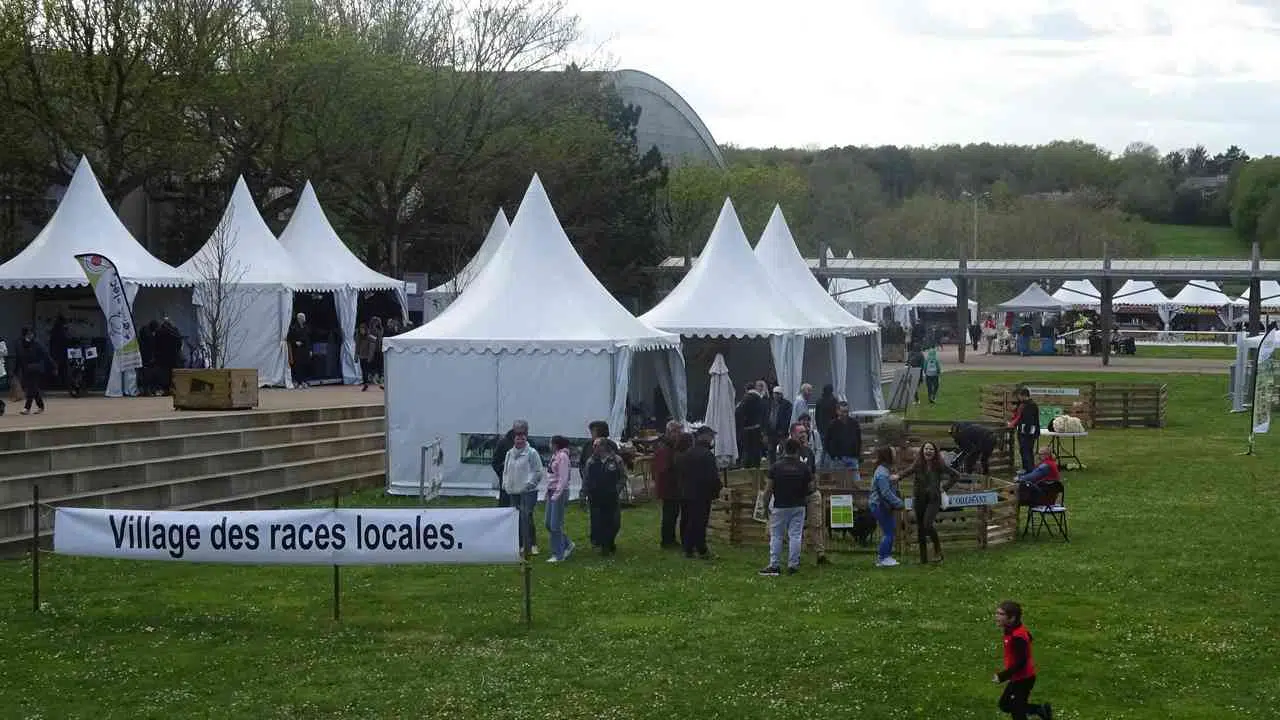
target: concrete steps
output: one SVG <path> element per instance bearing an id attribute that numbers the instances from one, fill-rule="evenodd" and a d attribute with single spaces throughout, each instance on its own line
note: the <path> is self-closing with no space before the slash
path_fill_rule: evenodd
<path id="1" fill-rule="evenodd" d="M 38 485 L 42 504 L 82 507 L 155 509 L 255 509 L 300 503 L 385 483 L 385 423 L 382 406 L 353 406 L 332 408 L 174 417 L 170 419 L 28 429 L 0 432 L 0 555 L 20 554 L 29 546 L 32 535 L 32 489 Z M 39 534 L 46 542 L 51 533 L 52 511 L 41 511 Z"/>

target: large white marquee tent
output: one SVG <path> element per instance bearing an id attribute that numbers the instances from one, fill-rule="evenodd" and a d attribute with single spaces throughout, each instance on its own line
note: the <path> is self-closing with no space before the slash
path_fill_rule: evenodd
<path id="1" fill-rule="evenodd" d="M 802 377 L 820 386 L 829 380 L 837 396 L 847 399 L 854 409 L 882 409 L 883 403 L 880 382 L 881 360 L 879 326 L 854 317 L 837 303 L 815 278 L 797 247 L 780 207 L 776 205 L 755 250 L 756 256 L 788 298 L 810 317 L 828 324 L 835 333 L 827 337 L 828 357 L 812 350 L 821 348 L 822 340 L 811 340 L 806 343 Z"/>
<path id="2" fill-rule="evenodd" d="M 1263 313 L 1280 313 L 1280 281 L 1272 280 L 1262 280 L 1259 285 L 1260 293 L 1260 304 Z M 1233 303 L 1237 309 L 1247 315 L 1249 302 L 1251 295 L 1250 287 L 1245 290 Z"/>
<path id="3" fill-rule="evenodd" d="M 280 243 L 263 220 L 242 177 L 237 181 L 223 216 L 210 238 L 179 270 L 196 285 L 193 298 L 202 338 L 209 339 L 211 310 L 221 301 L 221 314 L 228 316 L 220 331 L 223 336 L 224 356 L 219 364 L 225 367 L 257 369 L 261 386 L 293 387 L 286 336 L 292 319 L 293 295 L 295 290 L 327 292 L 340 288 L 339 283 L 305 279 L 293 257 Z"/>
<path id="4" fill-rule="evenodd" d="M 1225 327 L 1231 325 L 1233 312 L 1233 303 L 1230 297 L 1223 293 L 1216 282 L 1201 280 L 1191 280 L 1169 300 L 1176 306 L 1175 315 L 1188 314 L 1215 314 Z"/>
<path id="5" fill-rule="evenodd" d="M 423 296 L 424 319 L 429 321 L 440 314 L 452 301 L 458 297 L 475 278 L 497 251 L 507 236 L 510 226 L 504 210 L 499 208 L 481 245 L 477 252 L 455 276 L 428 289 Z"/>
<path id="6" fill-rule="evenodd" d="M 42 230 L 24 250 L 0 267 L 0 337 L 15 338 L 22 326 L 36 327 L 36 290 L 88 287 L 88 281 L 74 256 L 78 254 L 95 253 L 105 256 L 116 265 L 138 323 L 145 323 L 159 315 L 170 314 L 179 327 L 188 326 L 190 301 L 191 279 L 147 252 L 126 229 L 108 203 L 87 159 L 82 158 L 56 211 Z M 136 393 L 135 374 L 117 371 L 113 358 L 106 395 L 112 397 Z M 83 332 L 105 336 L 105 330 L 82 328 Z M 140 288 L 146 288 L 147 292 L 139 294 Z"/>
<path id="7" fill-rule="evenodd" d="M 436 319 L 401 335 L 384 339 L 387 376 L 388 474 L 391 494 L 418 493 L 422 447 L 439 438 L 444 452 L 444 493 L 491 495 L 494 478 L 486 459 L 463 463 L 464 451 L 477 440 L 503 434 L 517 418 L 529 421 L 532 435 L 583 437 L 587 422 L 603 418 L 620 432 L 624 424 L 632 373 L 643 366 L 656 372 L 670 407 L 681 416 L 684 370 L 678 336 L 658 330 L 636 318 L 616 301 L 583 263 L 560 225 L 540 180 L 535 176 L 516 214 L 506 240 L 458 298 Z"/>
<path id="8" fill-rule="evenodd" d="M 688 372 L 688 404 L 694 416 L 703 417 L 710 385 L 709 370 L 716 353 L 723 354 L 732 374 L 741 383 L 776 373 L 777 382 L 789 396 L 797 392 L 802 380 L 805 338 L 831 336 L 838 326 L 808 317 L 782 290 L 754 254 L 730 200 L 726 199 L 705 248 L 684 278 L 660 303 L 639 318 L 654 327 L 682 335 Z"/>
<path id="9" fill-rule="evenodd" d="M 924 288 L 908 301 L 909 306 L 916 312 L 926 311 L 933 312 L 950 310 L 955 311 L 958 305 L 958 289 L 954 280 L 947 278 L 942 278 L 929 281 Z M 968 300 L 969 317 L 970 323 L 976 323 L 978 316 L 978 303 L 974 300 Z"/>
<path id="10" fill-rule="evenodd" d="M 844 309 L 856 317 L 883 323 L 885 311 L 889 311 L 893 321 L 902 327 L 910 327 L 913 319 L 913 311 L 906 297 L 887 278 L 874 283 L 862 279 L 844 278 L 831 278 L 829 286 L 829 293 Z M 827 253 L 829 259 L 834 259 L 834 253 L 828 248 Z M 854 255 L 851 251 L 845 256 L 849 259 L 853 259 Z"/>
<path id="11" fill-rule="evenodd" d="M 1037 283 L 1033 283 L 1013 298 L 997 305 L 996 309 L 1002 312 L 1015 312 L 1028 313 L 1037 312 L 1060 313 L 1071 308 L 1069 304 L 1050 295 Z"/>
<path id="12" fill-rule="evenodd" d="M 1118 312 L 1127 313 L 1136 313 L 1153 312 L 1158 315 L 1163 326 L 1167 328 L 1177 306 L 1155 286 L 1152 281 L 1142 280 L 1127 280 L 1113 296 L 1113 309 Z"/>
<path id="13" fill-rule="evenodd" d="M 1064 281 L 1061 287 L 1052 294 L 1054 298 L 1070 305 L 1072 309 L 1081 310 L 1100 311 L 1101 305 L 1101 294 L 1094 284 L 1088 279 Z"/>
<path id="14" fill-rule="evenodd" d="M 327 218 L 309 180 L 305 185 L 289 222 L 279 237 L 279 242 L 289 254 L 305 283 L 317 283 L 331 288 L 342 338 L 341 371 L 344 384 L 357 384 L 360 380 L 360 371 L 355 354 L 355 336 L 360 291 L 393 291 L 401 307 L 402 317 L 408 317 L 405 283 L 372 270 L 354 255 L 338 235 Z"/>

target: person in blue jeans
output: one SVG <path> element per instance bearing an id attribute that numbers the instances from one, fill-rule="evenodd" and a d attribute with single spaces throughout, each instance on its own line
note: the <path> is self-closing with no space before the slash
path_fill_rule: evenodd
<path id="1" fill-rule="evenodd" d="M 876 566 L 881 567 L 892 567 L 899 564 L 891 555 L 895 537 L 896 521 L 893 510 L 904 508 L 904 503 L 894 490 L 891 483 L 893 456 L 893 449 L 887 446 L 879 446 L 875 452 L 876 469 L 874 473 L 869 505 L 871 511 L 881 529 L 882 539 L 879 545 Z"/>
<path id="2" fill-rule="evenodd" d="M 781 574 L 780 561 L 784 532 L 787 538 L 788 552 L 788 574 L 796 574 L 799 569 L 803 540 L 807 500 L 813 480 L 812 474 L 806 462 L 799 457 L 801 448 L 800 443 L 794 439 L 789 439 L 784 443 L 783 456 L 770 467 L 763 499 L 766 507 L 770 508 L 769 532 L 770 536 L 769 565 L 757 573 L 763 576 L 777 576 Z"/>
<path id="3" fill-rule="evenodd" d="M 550 463 L 546 492 L 545 523 L 550 536 L 551 552 L 548 562 L 557 563 L 566 560 L 574 550 L 574 545 L 564 531 L 565 514 L 569 498 L 570 471 L 571 465 L 568 452 L 569 442 L 567 438 L 557 435 L 552 438 L 553 457 Z"/>
<path id="4" fill-rule="evenodd" d="M 502 487 L 510 498 L 511 506 L 519 509 L 519 533 L 522 552 L 527 556 L 533 554 L 533 515 L 537 500 L 538 488 L 546 474 L 538 451 L 528 441 L 527 431 L 517 431 L 513 434 L 513 446 L 506 454 L 502 479 Z"/>

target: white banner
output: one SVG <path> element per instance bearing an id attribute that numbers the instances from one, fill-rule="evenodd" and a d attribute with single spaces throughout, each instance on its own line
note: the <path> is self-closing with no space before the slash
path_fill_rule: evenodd
<path id="1" fill-rule="evenodd" d="M 994 491 L 985 491 L 987 492 L 949 494 L 946 509 L 969 507 L 989 506 L 996 505 L 999 501 L 999 494 Z M 908 510 L 913 509 L 913 498 L 905 498 L 903 507 Z"/>
<path id="2" fill-rule="evenodd" d="M 125 371 L 142 368 L 142 361 L 138 337 L 125 289 L 114 264 L 106 257 L 95 254 L 80 254 L 75 256 L 93 289 L 101 309 L 107 320 L 107 332 L 117 360 L 118 370 Z"/>
<path id="3" fill-rule="evenodd" d="M 1254 374 L 1253 419 L 1253 433 L 1258 434 L 1265 434 L 1269 432 L 1272 404 L 1274 398 L 1278 358 L 1276 354 L 1277 338 L 1275 330 L 1268 330 L 1259 344 Z"/>
<path id="4" fill-rule="evenodd" d="M 515 508 L 456 509 L 291 509 L 256 511 L 165 511 L 56 508 L 54 530 L 54 551 L 60 554 L 147 560 L 256 564 L 374 565 L 386 564 L 499 564 L 520 562 L 518 512 Z"/>

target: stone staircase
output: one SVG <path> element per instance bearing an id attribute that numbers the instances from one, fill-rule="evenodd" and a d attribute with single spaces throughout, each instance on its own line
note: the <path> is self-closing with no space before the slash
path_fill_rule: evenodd
<path id="1" fill-rule="evenodd" d="M 0 557 L 20 554 L 28 549 L 33 531 L 31 508 L 33 489 L 38 486 L 41 504 L 86 507 L 158 509 L 256 509 L 304 503 L 385 482 L 385 412 L 381 405 L 354 406 L 183 416 L 161 419 L 0 431 Z M 41 512 L 40 538 L 47 543 L 52 529 L 52 512 Z"/>

